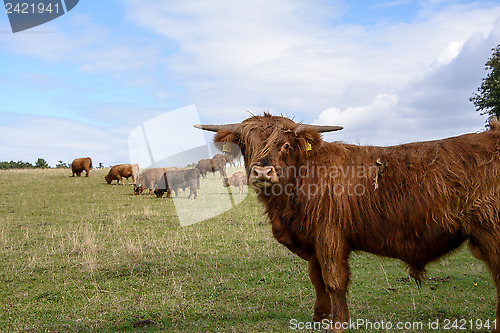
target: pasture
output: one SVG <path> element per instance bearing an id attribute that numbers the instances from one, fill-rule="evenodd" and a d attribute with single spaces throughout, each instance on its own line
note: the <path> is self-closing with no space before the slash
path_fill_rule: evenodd
<path id="1" fill-rule="evenodd" d="M 172 199 L 145 195 L 133 196 L 131 186 L 107 185 L 103 178 L 109 169 L 92 171 L 89 178 L 72 178 L 70 169 L 48 169 L 44 170 L 0 170 L 0 307 L 0 332 L 317 332 L 321 330 L 302 330 L 290 328 L 292 321 L 304 323 L 310 322 L 314 304 L 314 291 L 309 281 L 306 263 L 275 241 L 262 208 L 250 190 L 248 195 L 234 196 L 244 199 L 239 205 L 213 218 L 185 227 L 180 226 Z M 445 321 L 451 320 L 448 332 L 485 332 L 489 329 L 468 326 L 471 322 L 494 320 L 495 290 L 487 269 L 469 254 L 465 246 L 453 254 L 427 267 L 428 271 L 420 289 L 406 275 L 403 264 L 397 260 L 356 253 L 350 257 L 352 278 L 348 300 L 352 321 L 364 320 L 374 323 L 422 323 L 422 328 L 391 329 L 387 330 L 358 328 L 346 332 L 443 332 Z M 199 196 L 217 199 L 217 194 L 226 191 L 217 175 L 211 175 L 201 180 Z M 466 322 L 466 330 L 451 327 L 454 320 Z M 439 320 L 439 329 L 433 330 L 428 325 Z"/>

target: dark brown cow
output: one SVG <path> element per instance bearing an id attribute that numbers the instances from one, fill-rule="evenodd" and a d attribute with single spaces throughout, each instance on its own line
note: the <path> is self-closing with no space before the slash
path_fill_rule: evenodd
<path id="1" fill-rule="evenodd" d="M 212 161 L 211 159 L 203 159 L 199 160 L 195 167 L 196 168 L 198 169 L 202 177 L 205 178 L 208 171 L 212 171 L 213 170 Z"/>
<path id="2" fill-rule="evenodd" d="M 129 179 L 127 178 L 132 177 L 132 181 L 134 184 L 138 177 L 139 169 L 139 164 L 120 164 L 112 166 L 107 174 L 104 178 L 109 185 L 113 180 L 117 180 L 117 184 L 120 184 L 120 180 L 123 186 L 124 184 L 123 178 Z"/>
<path id="3" fill-rule="evenodd" d="M 243 186 L 248 184 L 247 183 L 247 179 L 246 172 L 244 171 L 240 171 L 236 172 L 231 176 L 227 178 L 224 178 L 223 183 L 224 186 L 227 187 L 231 186 L 238 187 L 239 189 L 239 194 L 243 194 Z"/>
<path id="4" fill-rule="evenodd" d="M 178 190 L 182 188 L 183 189 L 189 188 L 190 192 L 188 196 L 188 200 L 192 195 L 195 200 L 197 197 L 197 190 L 200 185 L 199 179 L 200 175 L 198 170 L 195 168 L 190 169 L 166 171 L 159 180 L 155 183 L 155 193 L 157 197 L 161 198 L 166 191 L 169 198 L 173 190 L 177 198 L 178 194 Z"/>
<path id="5" fill-rule="evenodd" d="M 134 194 L 137 195 L 141 194 L 145 189 L 149 189 L 149 195 L 151 195 L 155 187 L 156 182 L 161 178 L 166 170 L 165 168 L 148 168 L 141 173 L 134 185 Z"/>
<path id="6" fill-rule="evenodd" d="M 247 119 L 240 124 L 224 125 L 201 125 L 197 127 L 217 132 L 214 140 L 220 147 L 224 143 L 233 143 L 239 146 L 243 153 L 250 186 L 257 189 L 258 197 L 265 207 L 271 223 L 273 235 L 278 241 L 309 263 L 309 275 L 316 292 L 313 320 L 320 321 L 324 318 L 331 318 L 331 330 L 341 333 L 349 317 L 346 296 L 350 273 L 348 258 L 351 251 L 360 250 L 378 255 L 401 259 L 407 264 L 409 275 L 418 281 L 424 276 L 426 265 L 455 249 L 467 240 L 472 254 L 487 263 L 497 288 L 497 301 L 500 297 L 500 125 L 496 118 L 490 121 L 490 129 L 480 133 L 470 134 L 434 141 L 412 143 L 389 147 L 360 146 L 322 140 L 319 133 L 340 129 L 299 124 L 287 118 L 265 114 Z M 500 324 L 500 304 L 496 304 L 496 321 Z"/>
<path id="7" fill-rule="evenodd" d="M 217 154 L 211 159 L 203 159 L 198 162 L 196 166 L 203 178 L 207 177 L 206 176 L 207 172 L 211 172 L 215 173 L 215 172 L 219 171 L 221 177 L 227 177 L 226 172 L 226 164 L 229 159 L 223 154 Z"/>
<path id="8" fill-rule="evenodd" d="M 91 169 L 93 169 L 91 157 L 86 157 L 84 158 L 78 158 L 74 159 L 71 165 L 72 173 L 72 177 L 74 177 L 76 173 L 77 177 L 81 177 L 82 172 L 85 171 L 86 173 L 85 177 L 88 177 Z"/>

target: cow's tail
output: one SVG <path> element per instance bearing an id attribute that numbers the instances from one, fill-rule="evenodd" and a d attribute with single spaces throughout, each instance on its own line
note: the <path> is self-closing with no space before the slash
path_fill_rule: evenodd
<path id="1" fill-rule="evenodd" d="M 93 169 L 92 160 L 90 157 L 87 157 L 88 161 L 89 159 L 90 165 L 90 169 Z"/>

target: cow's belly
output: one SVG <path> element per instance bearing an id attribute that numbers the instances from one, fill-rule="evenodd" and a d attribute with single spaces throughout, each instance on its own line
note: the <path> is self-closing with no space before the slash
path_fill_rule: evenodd
<path id="1" fill-rule="evenodd" d="M 417 230 L 387 230 L 381 229 L 380 231 L 362 232 L 361 236 L 351 240 L 351 250 L 358 250 L 382 256 L 401 259 L 411 266 L 420 266 L 423 268 L 429 262 L 434 260 L 455 249 L 463 243 L 466 238 L 459 232 L 451 232 L 435 225 L 426 229 Z"/>

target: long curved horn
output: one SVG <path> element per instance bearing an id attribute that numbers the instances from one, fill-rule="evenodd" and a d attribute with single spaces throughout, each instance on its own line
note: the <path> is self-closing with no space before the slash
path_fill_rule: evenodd
<path id="1" fill-rule="evenodd" d="M 333 126 L 315 125 L 301 124 L 297 127 L 296 132 L 298 133 L 302 132 L 308 129 L 314 129 L 319 132 L 321 133 L 341 130 L 344 128 L 341 126 Z"/>
<path id="2" fill-rule="evenodd" d="M 235 124 L 215 125 L 209 125 L 197 124 L 192 126 L 199 129 L 215 132 L 219 132 L 217 131 L 225 129 L 228 130 L 235 130 L 240 124 L 241 123 L 237 123 Z"/>

